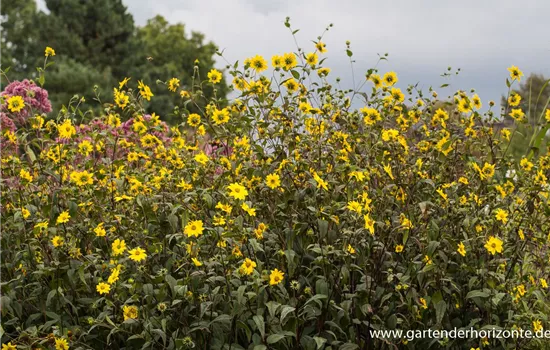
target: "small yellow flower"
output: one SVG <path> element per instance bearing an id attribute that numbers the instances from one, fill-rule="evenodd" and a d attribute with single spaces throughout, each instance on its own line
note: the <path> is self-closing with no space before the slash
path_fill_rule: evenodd
<path id="1" fill-rule="evenodd" d="M 69 350 L 69 345 L 67 340 L 63 338 L 55 338 L 55 350 Z"/>
<path id="2" fill-rule="evenodd" d="M 68 211 L 63 211 L 58 217 L 56 221 L 57 224 L 60 224 L 67 223 L 71 217 Z"/>
<path id="3" fill-rule="evenodd" d="M 229 191 L 229 196 L 234 197 L 232 198 L 244 200 L 248 194 L 248 192 L 246 188 L 240 184 L 238 183 L 231 183 L 227 188 L 230 192 Z"/>
<path id="4" fill-rule="evenodd" d="M 210 83 L 216 84 L 220 82 L 222 78 L 222 73 L 215 69 L 212 69 L 208 72 L 207 76 L 209 80 Z"/>
<path id="5" fill-rule="evenodd" d="M 247 257 L 241 266 L 241 270 L 245 275 L 249 275 L 253 273 L 254 270 L 257 265 L 255 262 L 248 258 Z"/>
<path id="6" fill-rule="evenodd" d="M 503 251 L 503 241 L 493 236 L 490 236 L 485 245 L 486 250 L 489 252 L 494 256 L 497 252 L 500 253 Z"/>
<path id="7" fill-rule="evenodd" d="M 8 344 L 2 344 L 2 350 L 17 350 L 17 345 L 15 345 L 10 342 L 6 343 Z"/>
<path id="8" fill-rule="evenodd" d="M 461 241 L 458 246 L 457 252 L 464 257 L 466 254 L 466 252 L 464 244 Z"/>
<path id="9" fill-rule="evenodd" d="M 273 269 L 270 275 L 270 285 L 276 285 L 282 282 L 284 277 L 284 272 L 279 271 L 278 269 Z"/>
<path id="10" fill-rule="evenodd" d="M 124 321 L 128 320 L 129 319 L 137 319 L 138 317 L 138 309 L 137 307 L 132 305 L 128 306 L 129 305 L 124 305 L 123 308 L 123 313 Z"/>
<path id="11" fill-rule="evenodd" d="M 349 243 L 346 249 L 347 251 L 347 252 L 351 254 L 355 254 L 356 252 L 356 251 Z"/>
<path id="12" fill-rule="evenodd" d="M 45 53 L 45 57 L 54 56 L 55 56 L 55 50 L 52 48 L 48 46 L 47 48 L 46 46 Z"/>
<path id="13" fill-rule="evenodd" d="M 266 183 L 269 188 L 274 189 L 278 188 L 281 184 L 279 175 L 277 174 L 268 174 L 266 178 Z"/>
<path id="14" fill-rule="evenodd" d="M 427 303 L 425 299 L 424 298 L 420 298 L 420 302 L 421 306 L 423 309 L 427 309 Z"/>
<path id="15" fill-rule="evenodd" d="M 100 282 L 96 287 L 97 292 L 100 294 L 108 294 L 110 291 L 110 285 L 106 283 L 102 282 Z"/>
<path id="16" fill-rule="evenodd" d="M 396 245 L 395 250 L 396 253 L 400 253 L 404 250 L 404 246 L 402 245 Z"/>
<path id="17" fill-rule="evenodd" d="M 17 96 L 13 96 L 9 97 L 7 101 L 8 105 L 8 109 L 12 112 L 16 113 L 20 111 L 25 107 L 25 103 L 22 97 L 15 95 Z"/>
<path id="18" fill-rule="evenodd" d="M 500 208 L 495 211 L 495 217 L 496 219 L 504 224 L 506 224 L 508 221 L 508 215 L 506 211 Z"/>
<path id="19" fill-rule="evenodd" d="M 200 235 L 202 235 L 204 230 L 203 223 L 201 220 L 190 221 L 184 228 L 184 233 L 189 237 L 193 236 L 197 237 Z"/>
<path id="20" fill-rule="evenodd" d="M 191 259 L 193 263 L 196 267 L 199 267 L 203 265 L 203 263 L 198 260 L 198 259 L 194 257 Z"/>
<path id="21" fill-rule="evenodd" d="M 130 259 L 135 260 L 133 261 L 139 262 L 145 259 L 146 259 L 147 255 L 143 249 L 139 247 L 133 249 L 128 251 L 128 252 L 130 255 Z"/>
<path id="22" fill-rule="evenodd" d="M 518 80 L 518 82 L 520 81 L 522 76 L 524 75 L 522 71 L 517 67 L 516 66 L 512 66 L 506 69 L 510 72 L 510 78 L 513 80 Z"/>
<path id="23" fill-rule="evenodd" d="M 59 247 L 63 245 L 64 241 L 62 237 L 60 236 L 54 236 L 52 239 L 52 243 L 54 246 L 55 247 Z"/>

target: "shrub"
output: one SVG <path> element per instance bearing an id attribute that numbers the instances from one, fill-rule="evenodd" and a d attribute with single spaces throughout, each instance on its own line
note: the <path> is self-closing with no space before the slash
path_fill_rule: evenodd
<path id="1" fill-rule="evenodd" d="M 74 104 L 49 121 L 27 102 L 22 108 L 30 116 L 17 129 L 3 128 L 4 150 L 2 157 L 2 341 L 24 348 L 139 349 L 245 349 L 468 348 L 472 347 L 541 348 L 545 342 L 539 339 L 374 339 L 369 331 L 383 329 L 423 330 L 504 328 L 537 330 L 548 325 L 548 247 L 549 217 L 547 176 L 550 168 L 550 156 L 532 144 L 531 152 L 519 161 L 506 154 L 512 133 L 506 129 L 495 133 L 492 107 L 482 113 L 478 95 L 457 91 L 450 112 L 438 107 L 437 91 L 421 92 L 411 85 L 403 91 L 395 86 L 397 74 L 370 69 L 359 87 L 344 91 L 324 65 L 325 45 L 319 39 L 313 48 L 272 57 L 273 75 L 262 75 L 269 63 L 259 55 L 227 67 L 239 96 L 233 101 L 211 99 L 199 115 L 187 112 L 203 103 L 202 87 L 216 88 L 218 72 L 194 72 L 195 84 L 184 91 L 173 79 L 166 87 L 183 98 L 174 112 L 183 122 L 169 128 L 155 116 L 144 116 L 144 105 L 153 97 L 144 81 L 124 81 L 114 88 L 113 102 L 104 102 L 103 113 L 81 127 L 73 124 L 79 108 Z M 1 103 L 7 120 L 18 117 L 8 99 Z M 512 73 L 507 82 L 512 85 L 522 77 Z M 347 56 L 354 56 L 348 43 Z"/>

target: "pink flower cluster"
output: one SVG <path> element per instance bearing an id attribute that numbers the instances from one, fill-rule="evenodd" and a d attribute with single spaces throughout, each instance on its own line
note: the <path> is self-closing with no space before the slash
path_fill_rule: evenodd
<path id="1" fill-rule="evenodd" d="M 10 97 L 15 96 L 21 96 L 25 103 L 25 108 L 16 113 L 9 112 L 7 108 L 7 102 L 6 102 L 0 106 L 2 112 L 2 129 L 6 128 L 11 129 L 13 126 L 6 120 L 10 118 L 4 115 L 8 112 L 15 126 L 23 124 L 26 120 L 30 116 L 31 112 L 36 113 L 48 113 L 52 111 L 51 103 L 48 98 L 48 92 L 44 89 L 36 85 L 35 83 L 26 79 L 22 81 L 14 81 L 7 85 L 3 92 L 0 93 L 6 100 Z"/>

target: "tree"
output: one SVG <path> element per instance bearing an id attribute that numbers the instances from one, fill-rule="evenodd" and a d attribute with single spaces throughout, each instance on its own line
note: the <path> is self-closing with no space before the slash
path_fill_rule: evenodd
<path id="1" fill-rule="evenodd" d="M 509 114 L 512 108 L 520 108 L 526 114 L 527 122 L 523 124 L 519 123 L 510 147 L 510 153 L 520 157 L 526 155 L 529 150 L 534 134 L 540 132 L 540 126 L 548 121 L 544 118 L 545 109 L 550 107 L 550 85 L 547 78 L 540 74 L 531 74 L 520 84 L 517 89 L 512 89 L 511 94 L 517 94 L 522 98 L 518 106 L 511 106 L 504 95 L 501 100 L 501 104 L 505 115 L 505 121 L 510 122 L 511 118 Z M 545 147 L 547 138 L 546 136 L 540 146 Z"/>
<path id="2" fill-rule="evenodd" d="M 14 79 L 19 79 L 31 71 L 35 71 L 35 67 L 37 59 L 39 28 L 36 24 L 39 20 L 39 15 L 34 0 L 4 0 L 1 7 L 2 23 L 2 35 L 0 36 L 2 69 L 9 67 L 11 71 L 10 76 Z"/>
<path id="3" fill-rule="evenodd" d="M 208 71 L 214 67 L 214 58 L 217 48 L 212 42 L 204 43 L 204 35 L 197 32 L 191 32 L 190 38 L 186 36 L 184 25 L 180 23 L 171 25 L 161 16 L 157 16 L 149 20 L 145 26 L 137 30 L 136 40 L 139 44 L 140 50 L 137 54 L 141 63 L 130 71 L 131 75 L 148 83 L 151 87 L 155 96 L 151 101 L 148 109 L 160 114 L 163 119 L 179 122 L 179 118 L 170 115 L 177 101 L 181 98 L 178 93 L 170 92 L 166 86 L 160 84 L 156 85 L 157 80 L 165 82 L 172 78 L 180 79 L 182 89 L 190 91 L 195 60 L 199 60 L 200 78 L 205 79 Z M 218 86 L 216 94 L 221 97 L 225 97 L 228 91 L 227 85 L 222 81 Z M 207 98 L 213 95 L 213 90 L 205 85 L 203 90 Z"/>

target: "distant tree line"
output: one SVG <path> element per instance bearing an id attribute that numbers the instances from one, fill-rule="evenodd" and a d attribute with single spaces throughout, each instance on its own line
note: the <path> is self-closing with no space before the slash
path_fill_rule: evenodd
<path id="1" fill-rule="evenodd" d="M 165 84 L 157 84 L 157 80 L 166 82 L 173 77 L 178 78 L 183 89 L 190 86 L 195 62 L 198 58 L 202 78 L 215 65 L 214 58 L 217 48 L 212 42 L 206 42 L 203 34 L 196 32 L 187 33 L 183 24 L 169 24 L 161 15 L 150 19 L 144 27 L 135 26 L 133 17 L 120 0 L 45 0 L 49 13 L 38 10 L 34 0 L 3 0 L 1 8 L 2 21 L 1 52 L 1 70 L 9 69 L 7 76 L 10 80 L 33 79 L 38 77 L 36 67 L 43 65 L 45 47 L 50 46 L 56 50 L 55 64 L 48 69 L 44 86 L 49 92 L 55 112 L 67 104 L 75 94 L 85 97 L 88 108 L 101 108 L 94 100 L 96 87 L 101 101 L 112 101 L 112 88 L 127 76 L 134 85 L 141 79 L 152 88 L 154 96 L 148 104 L 147 109 L 155 112 L 168 122 L 178 122 L 180 117 L 171 114 L 180 97 L 178 93 L 170 92 Z M 227 84 L 218 84 L 217 96 L 225 96 L 228 91 Z M 6 77 L 2 76 L 2 85 L 7 84 Z M 206 95 L 212 95 L 213 90 L 205 90 Z"/>

